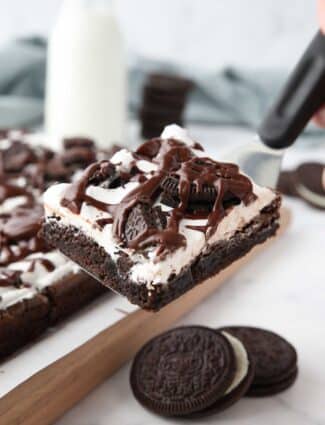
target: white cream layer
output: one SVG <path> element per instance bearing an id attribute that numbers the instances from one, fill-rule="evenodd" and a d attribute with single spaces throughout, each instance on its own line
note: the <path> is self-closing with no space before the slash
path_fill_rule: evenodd
<path id="1" fill-rule="evenodd" d="M 243 345 L 241 341 L 233 336 L 226 332 L 221 332 L 227 339 L 231 345 L 233 349 L 235 355 L 236 369 L 235 375 L 231 384 L 226 391 L 224 395 L 228 394 L 238 387 L 240 383 L 244 380 L 248 372 L 249 366 L 249 362 L 246 350 Z"/>
<path id="2" fill-rule="evenodd" d="M 145 255 L 129 248 L 122 248 L 112 233 L 112 225 L 108 224 L 102 229 L 96 225 L 96 220 L 110 217 L 110 215 L 84 203 L 79 214 L 75 214 L 60 204 L 68 184 L 59 184 L 51 187 L 46 191 L 43 197 L 46 217 L 54 216 L 61 217 L 61 223 L 66 226 L 74 226 L 80 229 L 86 235 L 94 240 L 116 261 L 121 251 L 125 252 L 131 259 L 134 264 L 130 270 L 130 278 L 135 282 L 140 284 L 145 283 L 149 289 L 154 285 L 167 283 L 170 276 L 174 274 L 179 274 L 182 269 L 191 263 L 197 257 L 219 241 L 228 239 L 233 236 L 236 231 L 240 230 L 258 215 L 263 208 L 274 200 L 276 195 L 270 189 L 259 187 L 253 183 L 253 191 L 258 198 L 246 207 L 243 203 L 234 207 L 220 223 L 215 233 L 207 241 L 203 232 L 189 229 L 187 225 L 205 225 L 208 220 L 194 220 L 184 219 L 180 221 L 179 232 L 184 235 L 187 241 L 186 246 L 178 249 L 161 261 L 156 261 L 156 248 L 152 247 L 147 249 Z M 88 187 L 86 193 L 98 200 L 112 204 L 117 204 L 132 190 L 140 184 L 133 182 L 127 184 L 123 187 L 112 189 L 105 189 L 95 186 Z M 124 149 L 113 156 L 112 163 L 120 164 L 124 171 L 128 170 L 134 161 L 134 156 Z M 173 125 L 167 127 L 161 135 L 176 138 L 188 144 L 193 142 L 184 130 L 177 126 Z M 153 170 L 154 164 L 148 161 L 137 161 L 136 165 L 141 167 L 146 173 Z M 156 205 L 160 205 L 166 211 L 166 207 L 158 202 Z"/>

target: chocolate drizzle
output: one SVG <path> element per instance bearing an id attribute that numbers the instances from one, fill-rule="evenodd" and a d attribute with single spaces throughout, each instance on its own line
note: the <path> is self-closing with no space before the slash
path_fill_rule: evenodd
<path id="1" fill-rule="evenodd" d="M 128 176 L 124 172 L 123 181 L 141 181 L 140 185 L 126 195 L 118 205 L 112 205 L 96 200 L 85 193 L 88 185 L 94 184 L 94 176 L 103 166 L 103 162 L 96 163 L 87 168 L 82 177 L 68 188 L 61 203 L 74 213 L 79 214 L 83 201 L 103 211 L 109 212 L 112 216 L 113 224 L 113 233 L 118 240 L 130 248 L 139 249 L 149 245 L 158 245 L 157 255 L 161 256 L 187 244 L 185 238 L 179 231 L 180 221 L 184 218 L 204 218 L 208 220 L 206 226 L 191 226 L 192 229 L 204 231 L 208 238 L 216 231 L 218 225 L 232 205 L 236 205 L 242 202 L 246 205 L 253 201 L 255 197 L 251 181 L 245 176 L 240 173 L 238 167 L 233 164 L 217 162 L 205 157 L 197 157 L 191 147 L 186 144 L 174 139 L 164 139 L 156 138 L 146 142 L 138 148 L 134 155 L 135 159 L 144 159 L 157 165 L 157 171 L 148 173 L 139 180 L 140 171 L 136 176 L 130 172 Z M 173 178 L 177 183 L 177 198 L 176 205 L 168 214 L 166 225 L 162 229 L 161 226 L 153 227 L 138 237 L 127 240 L 125 234 L 125 228 L 129 215 L 138 204 L 146 204 L 152 207 L 161 198 L 166 178 Z M 193 194 L 202 192 L 204 188 L 208 188 L 213 197 L 208 208 L 205 204 L 202 209 L 198 203 L 195 211 L 191 210 L 190 205 Z M 130 166 L 133 171 L 136 167 L 136 162 Z"/>
<path id="2" fill-rule="evenodd" d="M 4 268 L 0 268 L 0 287 L 7 287 L 11 286 L 18 287 L 21 283 L 21 276 L 22 272 L 20 271 L 12 270 Z"/>
<path id="3" fill-rule="evenodd" d="M 41 205 L 36 204 L 34 205 L 25 205 L 14 208 L 9 214 L 0 214 L 0 247 L 1 251 L 0 264 L 1 266 L 9 264 L 11 262 L 18 261 L 35 252 L 46 252 L 50 249 L 43 240 L 37 235 L 41 227 L 41 221 L 43 217 L 43 209 Z"/>

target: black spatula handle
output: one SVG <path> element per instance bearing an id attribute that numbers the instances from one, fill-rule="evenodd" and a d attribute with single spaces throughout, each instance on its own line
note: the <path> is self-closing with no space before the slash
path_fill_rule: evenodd
<path id="1" fill-rule="evenodd" d="M 258 131 L 260 137 L 266 145 L 272 148 L 283 148 L 288 147 L 293 144 L 308 122 L 321 106 L 325 105 L 325 35 L 319 31 L 310 44 L 289 78 L 281 94 L 262 123 Z"/>

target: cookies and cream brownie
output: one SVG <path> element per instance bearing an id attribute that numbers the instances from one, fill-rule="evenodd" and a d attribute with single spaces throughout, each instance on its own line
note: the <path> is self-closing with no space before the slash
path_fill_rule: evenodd
<path id="1" fill-rule="evenodd" d="M 20 131 L 0 131 L 0 359 L 9 354 L 45 330 L 48 326 L 65 317 L 105 291 L 104 287 L 84 273 L 72 262 L 59 252 L 52 249 L 38 234 L 40 230 L 44 212 L 41 202 L 42 191 L 55 181 L 69 181 L 94 160 L 105 155 L 96 151 L 94 143 L 90 140 L 78 138 L 65 140 L 62 152 L 55 152 L 47 148 L 37 146 L 35 142 L 40 140 L 40 136 Z"/>
<path id="2" fill-rule="evenodd" d="M 199 283 L 215 274 L 246 253 L 255 245 L 264 241 L 275 233 L 278 223 L 280 199 L 278 194 L 267 188 L 259 187 L 240 171 L 235 164 L 217 162 L 206 156 L 201 146 L 190 138 L 185 130 L 174 124 L 165 128 L 161 136 L 145 142 L 133 153 L 125 149 L 118 152 L 108 161 L 100 161 L 87 168 L 81 177 L 72 183 L 54 185 L 45 192 L 44 199 L 46 218 L 43 228 L 44 238 L 105 285 L 126 296 L 132 302 L 146 309 L 157 310 Z"/>

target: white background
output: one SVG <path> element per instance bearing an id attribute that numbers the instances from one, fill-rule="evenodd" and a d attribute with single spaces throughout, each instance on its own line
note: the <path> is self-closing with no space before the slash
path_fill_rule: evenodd
<path id="1" fill-rule="evenodd" d="M 293 62 L 316 30 L 316 0 L 116 0 L 115 3 L 119 19 L 129 47 L 135 52 L 150 57 L 176 60 L 194 66 L 206 68 L 214 68 L 228 63 L 253 67 L 272 66 L 280 67 Z M 29 34 L 39 34 L 46 35 L 50 32 L 62 0 L 0 0 L 0 43 L 12 37 Z M 90 4 L 99 0 L 87 0 Z"/>

